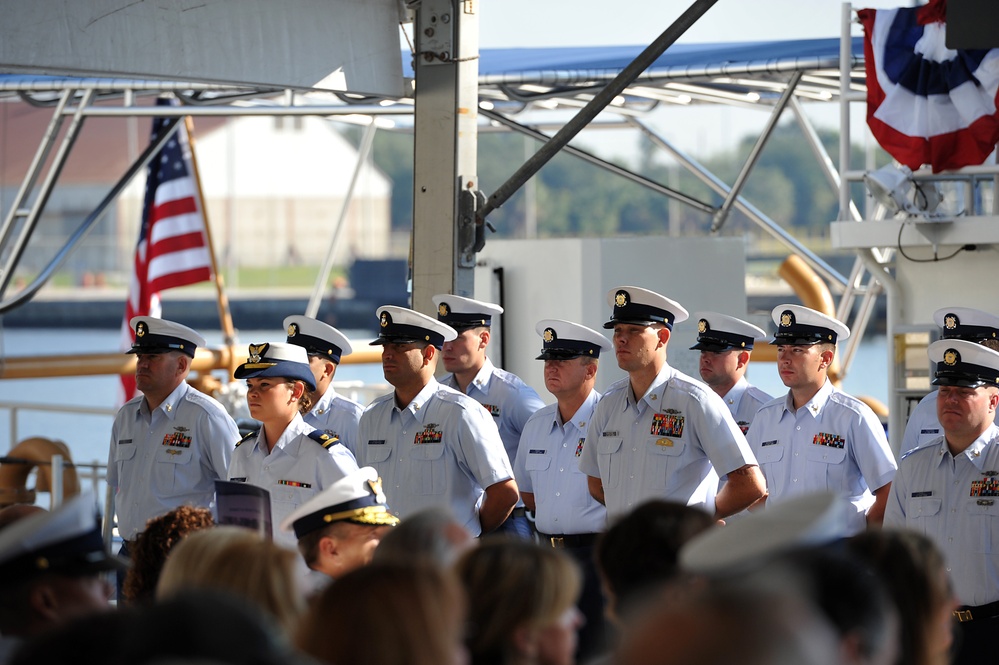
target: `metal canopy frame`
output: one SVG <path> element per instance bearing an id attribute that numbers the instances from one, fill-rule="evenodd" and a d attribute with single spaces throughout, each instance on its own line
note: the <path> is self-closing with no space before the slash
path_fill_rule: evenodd
<path id="1" fill-rule="evenodd" d="M 799 255 L 843 296 L 840 305 L 841 315 L 849 312 L 856 297 L 865 300 L 861 317 L 851 325 L 861 331 L 881 281 L 865 280 L 872 266 L 884 266 L 884 255 L 860 256 L 850 277 L 840 274 L 741 196 L 741 187 L 782 114 L 790 109 L 827 173 L 831 188 L 840 187 L 838 175 L 801 106 L 802 102 L 835 102 L 864 95 L 863 58 L 846 22 L 839 54 L 698 66 L 651 66 L 613 97 L 591 126 L 633 127 L 718 194 L 725 201 L 719 206 L 704 203 L 569 145 L 564 150 L 699 210 L 717 223 L 716 233 L 732 207 L 742 212 L 759 227 Z M 0 104 L 13 98 L 38 106 L 53 107 L 52 126 L 58 127 L 69 116 L 78 130 L 88 117 L 187 115 L 193 116 L 306 115 L 369 122 L 372 116 L 392 116 L 401 123 L 414 116 L 414 99 L 391 99 L 314 90 L 262 88 L 151 80 L 0 75 Z M 485 72 L 478 76 L 479 128 L 494 131 L 493 123 L 545 141 L 541 127 L 554 127 L 551 116 L 585 107 L 613 80 L 618 71 L 587 71 Z M 736 184 L 729 186 L 656 133 L 640 119 L 654 109 L 702 104 L 714 104 L 770 110 L 770 118 Z M 1 239 L 0 258 L 3 262 L 1 299 L 20 250 L 6 238 L 13 223 L 7 222 Z M 73 141 L 67 137 L 52 163 L 45 185 L 54 184 Z M 182 102 L 178 108 L 153 107 L 147 98 L 171 92 Z M 35 196 L 37 210 L 15 205 L 12 215 L 38 220 L 45 197 Z M 39 175 L 26 175 L 23 200 L 28 200 Z M 845 208 L 855 220 L 860 216 L 849 201 Z M 34 226 L 25 224 L 25 240 L 30 236 Z"/>

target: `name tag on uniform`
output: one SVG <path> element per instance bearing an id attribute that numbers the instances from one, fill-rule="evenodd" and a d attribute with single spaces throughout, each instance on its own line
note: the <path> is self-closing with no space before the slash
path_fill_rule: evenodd
<path id="1" fill-rule="evenodd" d="M 920 430 L 920 434 L 939 434 L 939 428 L 925 428 Z"/>
<path id="2" fill-rule="evenodd" d="M 127 444 L 131 444 L 133 443 L 133 439 L 123 439 L 118 441 L 118 444 L 121 445 Z"/>
<path id="3" fill-rule="evenodd" d="M 530 449 L 528 454 L 545 454 L 547 450 L 541 449 Z"/>
<path id="4" fill-rule="evenodd" d="M 617 431 L 604 431 L 606 432 L 602 432 L 601 436 L 610 437 L 615 437 L 619 436 L 619 432 Z"/>
<path id="5" fill-rule="evenodd" d="M 247 479 L 246 477 L 234 477 L 229 479 L 230 482 L 234 482 L 245 483 Z"/>
<path id="6" fill-rule="evenodd" d="M 910 496 L 913 498 L 929 497 L 933 495 L 933 491 L 919 491 L 917 492 L 912 492 Z"/>
<path id="7" fill-rule="evenodd" d="M 776 445 L 780 442 L 777 440 L 771 440 L 769 441 L 765 441 L 761 443 L 761 446 L 764 447 L 775 445 Z"/>
<path id="8" fill-rule="evenodd" d="M 368 440 L 367 445 L 383 445 L 385 444 L 385 440 Z"/>

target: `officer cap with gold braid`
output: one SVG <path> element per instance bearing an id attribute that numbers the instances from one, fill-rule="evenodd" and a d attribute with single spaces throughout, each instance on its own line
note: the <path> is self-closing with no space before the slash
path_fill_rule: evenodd
<path id="1" fill-rule="evenodd" d="M 650 290 L 634 286 L 620 286 L 607 293 L 607 303 L 613 307 L 611 319 L 602 326 L 606 329 L 612 329 L 618 323 L 646 326 L 656 323 L 661 323 L 671 330 L 674 323 L 682 322 L 688 318 L 688 312 L 678 303 Z"/>
<path id="2" fill-rule="evenodd" d="M 934 320 L 941 328 L 941 339 L 947 339 L 957 338 L 978 342 L 999 339 L 999 318 L 981 310 L 964 307 L 947 307 L 936 310 L 933 316 Z"/>
<path id="3" fill-rule="evenodd" d="M 803 306 L 791 304 L 782 304 L 772 310 L 772 319 L 778 328 L 772 343 L 776 345 L 808 346 L 820 343 L 835 343 L 849 339 L 850 331 L 846 325 L 834 318 L 812 309 Z"/>
<path id="4" fill-rule="evenodd" d="M 959 339 L 949 339 L 934 341 L 928 348 L 929 359 L 937 364 L 933 385 L 952 386 L 970 388 L 976 388 L 984 386 L 999 386 L 999 353 L 977 343 Z"/>
<path id="5" fill-rule="evenodd" d="M 318 355 L 335 363 L 339 363 L 342 357 L 352 353 L 352 347 L 347 337 L 334 327 L 312 318 L 301 315 L 294 315 L 284 318 L 283 325 L 287 334 L 287 342 L 305 348 L 308 355 Z"/>
<path id="6" fill-rule="evenodd" d="M 389 305 L 384 305 L 377 310 L 379 321 L 379 336 L 369 345 L 402 344 L 421 342 L 428 343 L 440 349 L 445 341 L 453 341 L 457 336 L 457 332 L 449 325 L 410 309 Z"/>
<path id="7" fill-rule="evenodd" d="M 504 311 L 500 306 L 464 297 L 447 294 L 436 294 L 432 299 L 437 309 L 437 319 L 460 332 L 465 329 L 480 327 L 490 327 L 492 316 L 500 314 Z"/>
<path id="8" fill-rule="evenodd" d="M 370 467 L 362 467 L 337 481 L 292 512 L 281 524 L 281 530 L 294 532 L 299 539 L 312 532 L 336 522 L 344 521 L 356 524 L 372 526 L 395 526 L 400 520 L 389 511 L 376 469 Z"/>
<path id="9" fill-rule="evenodd" d="M 272 377 L 287 378 L 302 381 L 311 392 L 316 389 L 315 378 L 310 367 L 306 350 L 300 346 L 281 342 L 272 342 L 259 344 L 250 344 L 248 348 L 249 354 L 247 361 L 236 368 L 233 375 L 237 379 Z"/>
<path id="10" fill-rule="evenodd" d="M 712 352 L 722 352 L 730 349 L 747 350 L 752 350 L 756 341 L 762 341 L 766 339 L 766 332 L 756 326 L 737 318 L 716 312 L 696 312 L 693 317 L 698 320 L 698 330 L 697 343 L 689 349 Z"/>
<path id="11" fill-rule="evenodd" d="M 205 340 L 199 333 L 188 327 L 172 321 L 146 316 L 136 316 L 131 319 L 129 324 L 134 333 L 134 340 L 131 347 L 126 353 L 133 354 L 149 354 L 179 351 L 193 358 L 197 347 L 205 345 Z"/>
<path id="12" fill-rule="evenodd" d="M 601 351 L 611 350 L 612 346 L 605 336 L 585 326 L 559 319 L 547 319 L 539 321 L 536 325 L 536 331 L 543 339 L 543 350 L 536 360 L 561 360 L 582 357 L 598 358 Z"/>

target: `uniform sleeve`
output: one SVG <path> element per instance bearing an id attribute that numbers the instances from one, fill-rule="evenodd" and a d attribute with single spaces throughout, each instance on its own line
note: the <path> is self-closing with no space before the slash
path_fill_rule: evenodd
<path id="1" fill-rule="evenodd" d="M 525 384 L 520 387 L 519 392 L 519 399 L 516 400 L 514 412 L 511 422 L 518 436 L 523 432 L 527 422 L 537 411 L 546 406 L 534 389 Z"/>
<path id="2" fill-rule="evenodd" d="M 484 489 L 496 483 L 514 478 L 509 458 L 501 440 L 498 429 L 492 417 L 486 409 L 476 402 L 461 408 L 456 408 L 458 439 L 455 454 L 458 462 L 477 482 Z"/>
<path id="3" fill-rule="evenodd" d="M 700 400 L 692 397 L 694 401 L 700 404 L 700 409 L 696 405 L 688 411 L 694 415 L 696 437 L 699 444 L 719 476 L 723 476 L 746 465 L 757 465 L 757 460 L 748 443 L 722 399 L 716 394 L 710 391 L 705 391 Z"/>
<path id="4" fill-rule="evenodd" d="M 234 478 L 246 478 L 248 474 L 245 469 L 245 456 L 238 447 L 233 452 L 227 474 L 226 479 L 231 480 Z M 242 445 L 252 445 L 247 442 Z"/>
<path id="5" fill-rule="evenodd" d="M 596 407 L 588 425 L 583 447 L 578 463 L 580 471 L 589 476 L 600 477 L 600 472 L 598 464 L 597 448 L 603 424 L 606 420 L 605 411 L 602 407 L 604 403 L 602 399 Z"/>
<path id="6" fill-rule="evenodd" d="M 906 527 L 906 519 L 904 501 L 907 494 L 907 485 L 904 472 L 905 460 L 895 476 L 889 493 L 883 523 L 883 527 L 902 528 Z"/>
<path id="7" fill-rule="evenodd" d="M 358 466 L 352 453 L 340 444 L 335 444 L 323 452 L 327 453 L 318 456 L 317 472 L 320 478 L 323 490 L 350 473 L 357 470 Z"/>
<path id="8" fill-rule="evenodd" d="M 520 490 L 533 493 L 533 486 L 531 478 L 526 469 L 526 461 L 529 454 L 530 444 L 535 429 L 530 419 L 525 426 L 524 431 L 521 436 L 516 457 L 513 464 L 514 477 Z"/>
<path id="9" fill-rule="evenodd" d="M 116 494 L 119 482 L 118 477 L 118 466 L 116 462 L 116 453 L 118 434 L 118 418 L 113 422 L 109 445 L 109 450 L 106 471 L 106 480 L 107 484 L 111 490 L 112 494 Z"/>
<path id="10" fill-rule="evenodd" d="M 205 416 L 202 422 L 203 429 L 200 440 L 202 458 L 201 463 L 208 477 L 223 479 L 228 478 L 228 471 L 233 450 L 240 437 L 237 426 L 232 418 L 220 408 L 216 411 L 205 411 Z"/>
<path id="11" fill-rule="evenodd" d="M 875 414 L 870 409 L 865 407 L 859 411 L 859 421 L 854 424 L 854 446 L 853 453 L 864 480 L 868 487 L 872 492 L 891 482 L 896 474 L 897 464 L 889 445 L 883 427 Z"/>

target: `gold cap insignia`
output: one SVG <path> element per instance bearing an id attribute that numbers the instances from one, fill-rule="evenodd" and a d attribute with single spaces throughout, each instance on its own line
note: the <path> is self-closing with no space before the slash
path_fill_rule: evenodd
<path id="1" fill-rule="evenodd" d="M 379 503 L 386 503 L 386 498 L 383 491 L 382 484 L 382 480 L 379 476 L 377 479 L 367 481 L 367 483 L 372 492 Z"/>
<path id="2" fill-rule="evenodd" d="M 956 350 L 952 349 L 948 349 L 943 357 L 943 361 L 946 365 L 950 366 L 954 366 L 959 362 L 960 358 L 960 354 Z"/>
<path id="3" fill-rule="evenodd" d="M 248 362 L 253 363 L 260 363 L 262 355 L 266 352 L 268 345 L 269 344 L 266 343 L 257 345 L 251 344 L 249 346 L 249 357 Z"/>
<path id="4" fill-rule="evenodd" d="M 615 306 L 619 307 L 623 307 L 628 304 L 628 293 L 624 291 L 618 291 L 615 297 Z"/>
<path id="5" fill-rule="evenodd" d="M 148 331 L 148 324 L 143 321 L 139 321 L 136 326 L 136 337 L 143 337 Z"/>
<path id="6" fill-rule="evenodd" d="M 299 331 L 299 327 L 296 323 L 292 323 L 288 325 L 287 334 L 288 337 L 293 337 L 297 335 Z"/>
<path id="7" fill-rule="evenodd" d="M 550 343 L 556 338 L 555 333 L 553 329 L 549 327 L 544 330 L 543 337 L 543 341 L 546 343 Z"/>
<path id="8" fill-rule="evenodd" d="M 447 303 L 443 302 L 438 305 L 438 316 L 447 316 L 450 312 L 450 308 Z"/>
<path id="9" fill-rule="evenodd" d="M 700 319 L 698 323 L 698 332 L 703 334 L 708 331 L 709 325 L 706 319 Z"/>
<path id="10" fill-rule="evenodd" d="M 790 327 L 793 321 L 793 315 L 789 312 L 785 312 L 781 314 L 780 325 L 782 327 Z"/>
<path id="11" fill-rule="evenodd" d="M 957 328 L 959 321 L 958 317 L 954 314 L 947 314 L 944 319 L 944 327 L 949 330 L 953 330 Z"/>
<path id="12" fill-rule="evenodd" d="M 388 326 L 390 321 L 390 317 L 388 312 L 382 312 L 380 316 L 380 326 L 384 328 Z"/>

